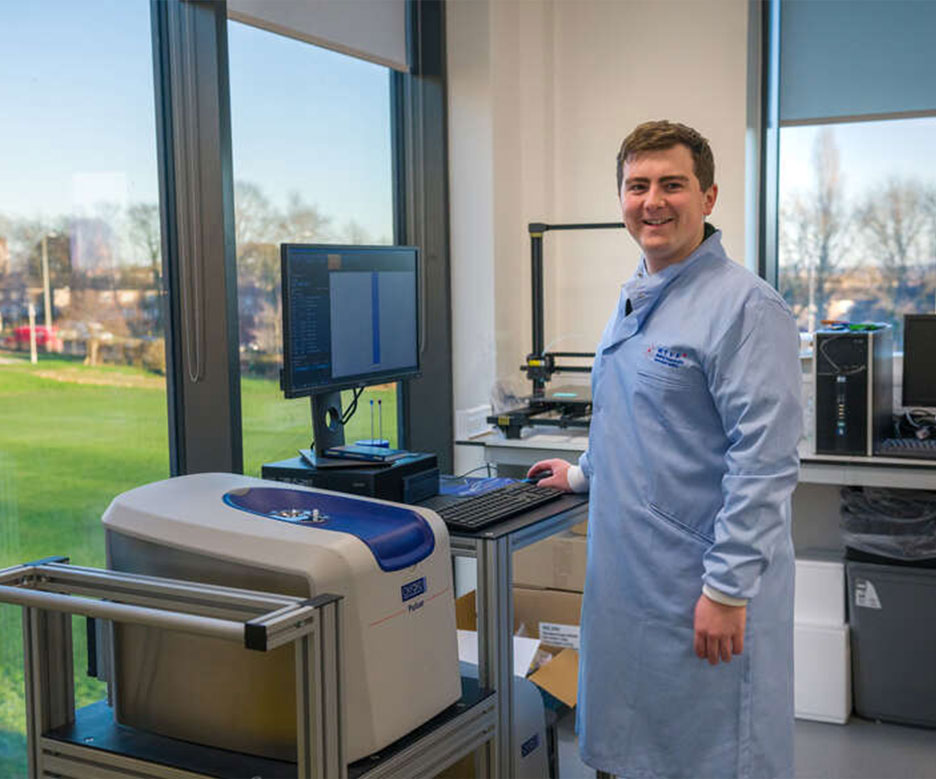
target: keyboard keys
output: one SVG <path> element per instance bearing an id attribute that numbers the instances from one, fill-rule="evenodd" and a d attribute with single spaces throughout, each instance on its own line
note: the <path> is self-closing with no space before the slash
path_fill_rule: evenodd
<path id="1" fill-rule="evenodd" d="M 451 529 L 474 531 L 549 502 L 561 497 L 564 493 L 556 488 L 539 486 L 522 482 L 518 482 L 438 508 L 436 511 Z"/>
<path id="2" fill-rule="evenodd" d="M 913 438 L 892 438 L 882 440 L 876 454 L 883 457 L 896 457 L 922 459 L 936 459 L 936 438 L 921 439 Z"/>

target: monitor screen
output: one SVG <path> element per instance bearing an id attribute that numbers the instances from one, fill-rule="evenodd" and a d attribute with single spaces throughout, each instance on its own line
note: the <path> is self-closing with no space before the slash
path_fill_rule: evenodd
<path id="1" fill-rule="evenodd" d="M 281 248 L 284 370 L 281 384 L 287 398 L 298 397 L 412 377 L 419 372 L 419 351 L 418 248 L 402 246 L 355 246 L 283 244 Z"/>
<path id="2" fill-rule="evenodd" d="M 936 314 L 909 314 L 904 316 L 904 340 L 902 404 L 906 407 L 922 406 L 927 407 L 936 407 Z"/>

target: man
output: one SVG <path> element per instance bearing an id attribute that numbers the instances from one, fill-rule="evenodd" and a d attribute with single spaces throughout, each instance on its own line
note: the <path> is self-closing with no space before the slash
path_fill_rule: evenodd
<path id="1" fill-rule="evenodd" d="M 597 349 L 592 373 L 593 409 L 588 449 L 575 467 L 554 458 L 533 465 L 530 476 L 549 467 L 554 474 L 540 483 L 590 493 L 587 572 L 582 617 L 578 726 L 581 759 L 598 770 L 626 777 L 780 777 L 793 775 L 793 560 L 789 500 L 799 472 L 796 450 L 801 428 L 799 342 L 794 318 L 775 290 L 726 256 L 717 230 L 705 223 L 717 200 L 712 151 L 702 135 L 683 125 L 663 121 L 641 124 L 625 139 L 617 159 L 618 184 L 625 225 L 644 253 L 637 271 L 626 284 Z"/>

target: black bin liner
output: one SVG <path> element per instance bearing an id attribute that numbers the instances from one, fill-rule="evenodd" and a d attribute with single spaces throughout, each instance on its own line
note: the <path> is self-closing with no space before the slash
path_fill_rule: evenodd
<path id="1" fill-rule="evenodd" d="M 906 563 L 922 567 L 936 567 L 936 493 L 928 491 L 862 487 L 843 487 L 841 494 L 841 527 L 849 558 L 871 561 Z"/>

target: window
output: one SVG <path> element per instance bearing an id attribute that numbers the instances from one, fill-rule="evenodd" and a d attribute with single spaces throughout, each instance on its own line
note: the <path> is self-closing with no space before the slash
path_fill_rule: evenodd
<path id="1" fill-rule="evenodd" d="M 228 23 L 239 309 L 244 472 L 259 476 L 261 464 L 295 456 L 297 449 L 310 447 L 311 421 L 308 401 L 284 399 L 277 379 L 282 360 L 280 290 L 280 242 L 367 244 L 393 243 L 392 156 L 389 69 L 232 21 Z M 383 434 L 395 446 L 397 439 L 395 384 L 367 389 L 345 433 L 349 441 L 371 437 L 370 399 L 380 400 Z"/>
<path id="2" fill-rule="evenodd" d="M 144 0 L 47 1 L 42 3 L 6 3 L 0 11 L 0 99 L 4 114 L 0 136 L 0 568 L 54 554 L 68 555 L 75 564 L 103 566 L 104 541 L 100 518 L 113 496 L 129 488 L 169 476 L 169 465 L 156 149 L 149 3 Z M 26 772 L 24 697 L 19 608 L 3 606 L 0 617 L 0 776 L 23 776 Z M 77 703 L 82 705 L 103 697 L 102 686 L 84 677 L 84 625 L 74 629 Z"/>
<path id="3" fill-rule="evenodd" d="M 930 85 L 936 75 L 936 63 L 927 54 L 930 31 L 936 23 L 936 4 L 906 0 L 869 0 L 846 4 L 832 0 L 772 0 L 770 4 L 771 45 L 768 58 L 768 116 L 772 117 L 765 138 L 780 148 L 767 149 L 768 181 L 777 180 L 777 246 L 766 245 L 765 267 L 775 268 L 778 287 L 793 309 L 803 330 L 819 328 L 823 320 L 882 321 L 895 325 L 895 348 L 901 350 L 903 314 L 936 310 L 936 166 L 931 165 L 936 149 L 936 105 Z M 775 179 L 769 161 L 777 163 Z"/>
<path id="4" fill-rule="evenodd" d="M 779 289 L 796 313 L 801 330 L 812 331 L 825 320 L 890 322 L 895 327 L 896 348 L 900 349 L 903 314 L 936 311 L 936 167 L 924 163 L 936 158 L 936 117 L 782 127 L 780 133 L 779 257 Z"/>

